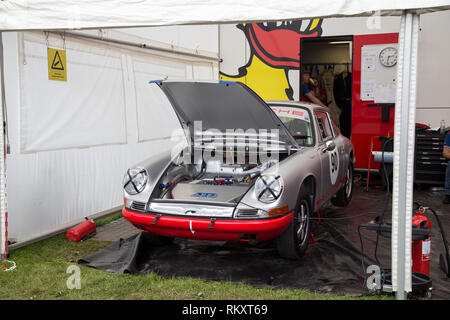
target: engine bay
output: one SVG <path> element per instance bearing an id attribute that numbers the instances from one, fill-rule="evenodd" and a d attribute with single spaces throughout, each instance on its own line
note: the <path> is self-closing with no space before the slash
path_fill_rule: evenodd
<path id="1" fill-rule="evenodd" d="M 237 203 L 246 192 L 261 173 L 263 171 L 279 162 L 272 160 L 258 164 L 227 164 L 222 161 L 216 160 L 212 160 L 193 165 L 180 165 L 172 164 L 168 169 L 160 182 L 159 187 L 154 189 L 160 191 L 158 195 L 155 191 L 153 198 L 193 201 L 207 201 Z"/>

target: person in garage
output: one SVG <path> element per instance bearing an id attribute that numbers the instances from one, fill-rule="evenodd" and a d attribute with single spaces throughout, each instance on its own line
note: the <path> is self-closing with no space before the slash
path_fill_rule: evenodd
<path id="1" fill-rule="evenodd" d="M 314 91 L 309 88 L 310 74 L 309 72 L 303 72 L 302 76 L 301 93 L 301 99 L 302 101 L 311 102 L 319 105 L 326 108 L 327 106 L 315 95 Z"/>
<path id="2" fill-rule="evenodd" d="M 448 160 L 447 165 L 445 180 L 445 193 L 444 204 L 450 204 L 450 132 L 447 132 L 444 143 L 443 153 L 443 157 L 447 159 Z"/>

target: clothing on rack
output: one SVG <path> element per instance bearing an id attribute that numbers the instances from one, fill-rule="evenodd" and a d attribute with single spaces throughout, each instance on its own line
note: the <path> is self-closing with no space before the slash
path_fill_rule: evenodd
<path id="1" fill-rule="evenodd" d="M 346 137 L 350 138 L 351 130 L 351 105 L 352 83 L 352 73 L 344 71 L 336 75 L 334 79 L 333 92 L 334 98 L 337 106 L 340 108 L 341 112 L 339 119 L 341 133 Z"/>
<path id="2" fill-rule="evenodd" d="M 322 83 L 327 95 L 327 102 L 326 104 L 330 110 L 330 113 L 333 119 L 339 127 L 340 124 L 339 121 L 339 118 L 341 111 L 336 105 L 333 92 L 334 78 L 334 74 L 332 69 L 330 68 L 324 68 L 324 70 L 320 73 L 319 77 Z"/>
<path id="3" fill-rule="evenodd" d="M 318 81 L 319 85 L 318 87 L 308 87 L 308 91 L 313 90 L 316 96 L 329 108 L 331 116 L 338 126 L 341 127 L 341 119 L 342 109 L 335 100 L 334 93 L 334 77 L 342 72 L 351 72 L 351 63 L 306 63 L 302 64 L 303 72 L 308 72 L 312 77 Z M 308 101 L 310 100 L 303 96 L 301 100 Z M 304 95 L 306 91 L 304 87 L 301 92 Z M 349 131 L 344 127 L 344 131 L 349 135 Z M 347 119 L 348 115 L 343 118 Z"/>
<path id="4" fill-rule="evenodd" d="M 305 92 L 314 91 L 315 96 L 322 100 L 323 103 L 328 106 L 331 116 L 339 127 L 342 134 L 350 139 L 351 133 L 351 106 L 352 84 L 352 76 L 351 63 L 307 63 L 302 65 L 303 72 L 308 72 L 312 78 L 317 80 L 318 85 L 302 85 L 302 101 L 310 101 L 304 96 Z"/>

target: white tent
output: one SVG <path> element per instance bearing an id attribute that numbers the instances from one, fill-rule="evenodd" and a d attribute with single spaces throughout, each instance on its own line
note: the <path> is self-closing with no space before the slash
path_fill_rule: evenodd
<path id="1" fill-rule="evenodd" d="M 287 0 L 281 1 L 267 0 L 229 1 L 207 0 L 193 0 L 188 2 L 179 0 L 154 1 L 80 0 L 33 0 L 12 0 L 0 2 L 0 30 L 5 31 L 32 30 L 63 30 L 113 28 L 191 24 L 208 24 L 306 19 L 324 17 L 367 16 L 377 13 L 383 15 L 402 15 L 399 42 L 399 51 L 397 75 L 397 91 L 395 121 L 394 168 L 394 180 L 392 221 L 393 225 L 392 240 L 392 271 L 393 289 L 397 294 L 397 299 L 404 299 L 411 288 L 411 223 L 413 188 L 415 103 L 417 52 L 419 21 L 419 15 L 427 12 L 450 9 L 450 0 L 381 0 L 377 1 L 363 0 L 343 0 L 325 1 Z M 7 215 L 4 130 L 0 129 L 0 254 L 7 254 Z M 0 125 L 3 126 L 3 116 L 0 111 Z"/>
<path id="2" fill-rule="evenodd" d="M 364 0 L 360 1 L 354 0 L 315 1 L 293 0 L 278 1 L 274 0 L 227 0 L 223 1 L 205 0 L 191 0 L 187 2 L 178 0 L 153 1 L 85 0 L 78 1 L 70 0 L 55 1 L 51 0 L 11 0 L 0 2 L 0 29 L 6 30 L 78 29 L 134 27 L 188 24 L 233 23 L 240 22 L 273 21 L 327 17 L 333 17 L 371 15 L 375 11 L 388 15 L 400 15 L 405 9 L 414 9 L 414 13 L 419 14 L 430 11 L 448 9 L 449 1 L 445 0 L 434 0 L 430 1 L 418 0 L 382 0 L 374 1 Z"/>

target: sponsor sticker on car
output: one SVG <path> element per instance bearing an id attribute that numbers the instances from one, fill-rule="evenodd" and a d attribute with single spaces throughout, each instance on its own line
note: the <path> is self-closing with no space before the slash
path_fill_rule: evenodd
<path id="1" fill-rule="evenodd" d="M 280 117 L 286 117 L 298 119 L 308 122 L 310 122 L 310 120 L 308 112 L 303 110 L 299 110 L 298 108 L 286 107 L 276 106 L 278 107 L 271 107 L 274 112 Z"/>
<path id="2" fill-rule="evenodd" d="M 191 197 L 206 198 L 210 199 L 217 198 L 218 196 L 218 194 L 216 193 L 197 192 L 197 193 L 192 194 Z"/>

